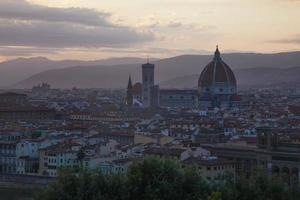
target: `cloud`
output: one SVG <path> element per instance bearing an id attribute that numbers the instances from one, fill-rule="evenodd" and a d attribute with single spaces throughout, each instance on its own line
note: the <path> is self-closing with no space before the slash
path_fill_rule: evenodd
<path id="1" fill-rule="evenodd" d="M 184 25 L 180 22 L 170 22 L 167 26 L 170 28 L 177 28 L 182 26 Z"/>
<path id="2" fill-rule="evenodd" d="M 153 40 L 155 35 L 151 32 L 139 31 L 131 27 L 121 26 L 108 21 L 109 14 L 95 11 L 90 9 L 72 8 L 54 8 L 31 4 L 23 0 L 0 0 L 0 46 L 21 46 L 51 48 L 66 48 L 89 47 L 126 47 L 135 44 Z"/>
<path id="3" fill-rule="evenodd" d="M 26 47 L 18 47 L 4 46 L 0 46 L 0 55 L 3 56 L 9 57 L 22 56 L 28 57 L 29 56 L 33 56 L 36 54 L 59 54 L 59 49 L 48 48 L 44 48 Z"/>
<path id="4" fill-rule="evenodd" d="M 74 23 L 91 26 L 115 26 L 110 22 L 106 19 L 110 16 L 110 13 L 104 12 L 99 12 L 92 9 L 80 8 L 56 8 L 50 7 L 31 4 L 24 0 L 1 0 L 0 5 L 0 18 L 9 19 L 31 20 L 35 20 L 53 22 L 65 22 Z"/>
<path id="5" fill-rule="evenodd" d="M 149 54 L 168 55 L 172 55 L 191 54 L 209 55 L 213 53 L 212 52 L 200 49 L 184 49 L 166 48 L 148 47 L 144 47 L 146 48 L 126 48 L 122 49 L 108 48 L 103 48 L 98 50 L 101 51 L 117 53 L 121 53 L 138 54 L 145 54 L 149 55 Z"/>
<path id="6" fill-rule="evenodd" d="M 281 39 L 271 40 L 266 41 L 270 43 L 275 43 L 290 44 L 300 44 L 300 35 L 290 38 Z"/>
<path id="7" fill-rule="evenodd" d="M 13 21 L 9 22 L 7 21 L 0 21 L 0 45 L 15 46 L 24 46 L 47 47 L 61 47 L 59 48 L 68 47 L 121 47 L 140 42 L 148 41 L 153 39 L 153 35 L 151 33 L 139 32 L 127 27 L 90 27 L 78 25 L 59 23 L 39 22 Z"/>

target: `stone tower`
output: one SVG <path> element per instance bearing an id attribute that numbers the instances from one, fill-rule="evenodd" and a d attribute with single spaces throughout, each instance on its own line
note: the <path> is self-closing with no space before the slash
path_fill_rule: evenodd
<path id="1" fill-rule="evenodd" d="M 128 84 L 127 88 L 127 92 L 126 103 L 128 106 L 132 106 L 133 104 L 133 97 L 132 90 L 133 86 L 132 85 L 131 76 L 129 76 Z"/>
<path id="2" fill-rule="evenodd" d="M 142 65 L 142 99 L 143 107 L 146 108 L 151 107 L 151 100 L 154 87 L 154 71 L 155 65 L 148 62 L 147 63 Z"/>

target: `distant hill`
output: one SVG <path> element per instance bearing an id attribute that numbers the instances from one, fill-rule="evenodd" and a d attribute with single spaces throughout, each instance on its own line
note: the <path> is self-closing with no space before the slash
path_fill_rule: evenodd
<path id="1" fill-rule="evenodd" d="M 12 85 L 12 87 L 19 88 L 29 88 L 43 81 L 47 82 L 54 87 L 67 88 L 75 87 L 88 88 L 123 88 L 127 83 L 128 75 L 131 74 L 135 82 L 140 80 L 141 68 L 138 62 L 131 64 L 120 62 L 116 65 L 98 65 L 94 62 L 91 66 L 81 65 L 74 67 L 62 68 L 44 71 L 41 72 Z M 287 52 L 289 53 L 266 54 L 242 53 L 235 53 L 222 55 L 223 60 L 232 67 L 236 74 L 239 84 L 246 85 L 271 84 L 281 83 L 287 81 L 298 81 L 300 61 L 300 52 Z M 208 55 L 183 55 L 181 56 L 158 60 L 153 63 L 156 65 L 156 82 L 161 83 L 161 87 L 196 87 L 199 75 L 207 63 L 211 61 L 212 56 Z M 92 64 L 85 61 L 85 63 Z"/>
<path id="2" fill-rule="evenodd" d="M 236 77 L 238 82 L 239 88 L 263 86 L 276 85 L 289 85 L 300 84 L 300 67 L 295 67 L 286 69 L 272 68 L 256 68 L 242 69 L 234 70 Z M 199 75 L 190 75 L 186 76 L 182 76 L 159 83 L 161 88 L 196 88 L 198 83 Z"/>
<path id="3" fill-rule="evenodd" d="M 0 87 L 11 85 L 15 83 L 30 77 L 38 73 L 49 70 L 66 68 L 67 67 L 77 66 L 100 65 L 115 65 L 124 64 L 141 63 L 145 62 L 145 59 L 131 57 L 121 58 L 113 58 L 101 60 L 91 61 L 70 60 L 56 61 L 50 60 L 46 58 L 42 57 L 36 57 L 34 58 L 20 58 L 13 60 L 0 63 Z"/>

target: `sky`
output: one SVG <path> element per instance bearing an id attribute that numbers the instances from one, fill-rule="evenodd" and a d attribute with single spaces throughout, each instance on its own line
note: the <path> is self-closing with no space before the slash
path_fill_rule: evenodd
<path id="1" fill-rule="evenodd" d="M 18 57 L 32 57 L 41 56 L 56 60 L 71 59 L 91 60 L 115 57 L 141 57 L 162 58 L 185 54 L 209 54 L 214 51 L 217 44 L 222 52 L 255 52 L 268 53 L 300 50 L 300 0 L 0 0 L 0 62 Z"/>

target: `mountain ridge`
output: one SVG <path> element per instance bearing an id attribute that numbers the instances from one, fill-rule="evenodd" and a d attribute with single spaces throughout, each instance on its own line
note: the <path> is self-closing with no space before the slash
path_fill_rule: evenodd
<path id="1" fill-rule="evenodd" d="M 103 61 L 99 63 L 91 61 L 84 61 L 72 65 L 68 64 L 57 66 L 57 68 L 53 68 L 42 70 L 32 75 L 16 81 L 10 84 L 10 87 L 17 88 L 29 88 L 41 82 L 47 82 L 54 87 L 70 88 L 75 87 L 81 87 L 86 88 L 90 87 L 107 88 L 120 88 L 125 86 L 130 73 L 135 83 L 141 80 L 141 63 L 146 60 L 137 58 L 136 63 L 126 63 L 121 59 L 112 64 L 108 65 Z M 222 58 L 235 72 L 238 78 L 242 80 L 241 82 L 246 82 L 246 80 L 251 84 L 255 84 L 255 79 L 259 79 L 259 77 L 255 77 L 256 73 L 263 75 L 266 82 L 277 83 L 272 77 L 278 77 L 278 81 L 285 81 L 289 76 L 294 77 L 293 74 L 288 75 L 283 71 L 280 73 L 274 73 L 278 69 L 289 69 L 300 66 L 300 51 L 296 52 L 289 52 L 270 54 L 242 53 L 236 53 L 222 54 Z M 175 78 L 191 75 L 195 75 L 199 76 L 202 70 L 212 59 L 213 55 L 182 55 L 153 61 L 156 66 L 155 74 L 156 82 L 163 84 Z M 238 74 L 241 69 L 245 70 Z M 0 65 L 0 75 L 1 73 L 1 63 Z M 268 74 L 274 74 L 269 77 Z M 182 87 L 180 84 L 178 87 Z"/>

